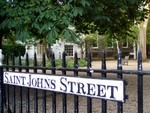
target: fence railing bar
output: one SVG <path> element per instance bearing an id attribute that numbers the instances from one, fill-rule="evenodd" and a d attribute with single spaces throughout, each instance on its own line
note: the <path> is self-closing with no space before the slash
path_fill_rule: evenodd
<path id="1" fill-rule="evenodd" d="M 6 104 L 5 97 L 4 96 L 5 94 L 4 93 L 5 93 L 5 90 L 4 90 L 4 84 L 3 84 L 3 80 L 2 77 L 4 77 L 2 76 L 3 75 L 3 67 L 0 65 L 0 74 L 1 76 L 0 76 L 0 111 L 2 113 L 4 112 L 4 104 Z M 3 104 L 3 103 L 5 103 Z M 4 93 L 3 92 L 4 92 Z"/>
<path id="2" fill-rule="evenodd" d="M 16 86 L 12 86 L 12 112 L 15 113 L 16 113 L 16 97 L 15 99 L 16 95 Z M 12 55 L 12 64 L 14 67 L 15 63 L 15 58 L 13 53 Z M 12 71 L 15 72 L 15 68 L 12 68 Z"/>
<path id="3" fill-rule="evenodd" d="M 36 88 L 34 91 L 34 96 L 35 94 L 34 99 L 34 113 L 38 113 L 38 90 Z M 37 64 L 37 56 L 35 52 L 34 54 L 34 65 L 36 68 Z M 35 72 L 33 73 L 37 73 L 37 69 L 32 70 Z"/>
<path id="4" fill-rule="evenodd" d="M 78 113 L 79 111 L 79 106 L 78 108 L 79 102 L 78 98 L 80 98 L 76 95 L 74 95 L 74 113 Z M 78 68 L 78 59 L 77 52 L 75 52 L 74 59 L 74 68 Z M 78 75 L 78 71 L 74 71 L 74 76 L 77 77 Z"/>
<path id="5" fill-rule="evenodd" d="M 62 94 L 62 98 L 63 106 L 63 113 L 67 113 L 67 101 L 66 103 L 67 95 L 66 94 Z M 63 52 L 62 65 L 63 68 L 66 68 L 67 67 L 66 62 L 66 54 L 67 53 Z M 62 74 L 65 75 L 66 75 L 66 70 L 62 70 Z"/>
<path id="6" fill-rule="evenodd" d="M 15 60 L 14 53 L 12 53 L 12 71 L 15 72 L 15 67 L 14 69 L 15 64 Z"/>
<path id="7" fill-rule="evenodd" d="M 98 70 L 100 69 L 94 69 L 90 68 L 92 69 L 88 69 L 78 68 L 79 69 L 73 68 L 67 68 L 61 67 L 63 68 L 51 67 L 42 67 L 36 66 L 38 67 L 33 67 L 21 66 L 22 69 L 27 69 L 27 68 L 35 70 L 43 70 L 41 69 L 49 70 L 64 71 L 62 70 L 67 71 L 76 71 L 80 72 L 78 71 L 83 72 L 89 72 L 93 71 L 95 73 L 110 73 L 115 74 L 119 73 L 131 75 L 136 75 L 134 74 L 138 75 L 136 74 L 150 75 L 150 71 L 142 70 L 143 71 L 139 70 L 134 71 L 136 70 L 123 70 L 111 69 L 103 70 L 105 69 Z M 11 66 L 3 65 L 4 68 L 19 68 L 19 66 Z M 32 73 L 31 71 L 30 73 Z"/>
<path id="8" fill-rule="evenodd" d="M 118 54 L 118 62 L 117 69 L 109 70 L 106 69 L 106 63 L 105 54 L 102 61 L 102 69 L 93 69 L 91 65 L 91 55 L 90 53 L 88 54 L 87 69 L 81 68 L 78 67 L 78 60 L 77 55 L 75 52 L 74 63 L 74 68 L 67 68 L 66 61 L 66 56 L 65 52 L 63 53 L 62 66 L 63 67 L 56 67 L 55 62 L 55 58 L 52 59 L 52 67 L 46 67 L 46 64 L 45 55 L 43 55 L 43 59 L 42 68 L 41 66 L 37 66 L 37 61 L 36 54 L 35 52 L 34 59 L 34 66 L 29 67 L 29 61 L 27 53 L 26 56 L 26 66 L 22 66 L 21 57 L 21 55 L 19 55 L 18 65 L 15 65 L 15 59 L 13 54 L 12 57 L 12 63 L 10 66 L 9 61 L 8 54 L 6 54 L 5 59 L 5 65 L 1 66 L 0 67 L 0 71 L 1 75 L 3 75 L 3 71 L 21 72 L 25 72 L 29 73 L 31 69 L 32 70 L 34 71 L 30 73 L 41 73 L 42 70 L 43 75 L 45 75 L 47 71 L 51 70 L 51 74 L 55 75 L 57 71 L 61 71 L 63 76 L 64 75 L 68 75 L 65 73 L 70 71 L 74 72 L 74 76 L 78 76 L 78 72 L 83 72 L 87 73 L 87 78 L 93 78 L 95 77 L 91 77 L 92 73 L 100 73 L 103 79 L 104 78 L 105 78 L 111 74 L 117 74 L 117 79 L 123 79 L 122 75 L 124 74 L 131 75 L 137 75 L 137 89 L 138 107 L 137 109 L 138 113 L 143 113 L 143 76 L 146 75 L 150 75 L 150 71 L 143 71 L 142 66 L 142 54 L 140 50 L 138 53 L 138 70 L 122 70 L 122 64 L 121 53 Z M 3 91 L 4 91 L 4 98 L 1 98 L 0 102 L 1 101 L 5 100 L 4 101 L 5 106 L 7 111 L 5 112 L 11 113 L 10 105 L 12 108 L 12 112 L 16 112 L 16 94 L 17 96 L 16 92 L 16 86 L 14 86 L 4 85 L 7 86 L 3 89 L 3 80 L 1 79 L 0 81 L 2 82 L 0 87 L 2 92 Z M 24 112 L 23 103 L 23 90 L 21 86 L 19 89 L 19 113 L 20 113 Z M 26 88 L 26 113 L 30 113 L 30 103 L 29 90 L 30 89 Z M 34 112 L 37 113 L 38 111 L 38 91 L 39 90 L 35 89 L 34 95 Z M 54 91 L 52 94 L 52 113 L 56 113 L 56 94 Z M 46 113 L 46 91 L 43 91 L 42 95 L 43 101 L 42 108 L 43 113 Z M 63 103 L 63 113 L 67 113 L 67 101 L 66 103 L 67 96 L 66 94 L 62 94 L 63 98 L 62 97 Z M 92 100 L 89 96 L 87 99 L 87 111 L 88 113 L 92 113 Z M 74 96 L 74 113 L 78 113 L 79 112 L 78 103 L 78 96 Z M 107 104 L 106 100 L 102 100 L 102 113 L 107 113 Z M 123 113 L 123 103 L 119 102 L 118 103 L 118 113 Z M 0 112 L 4 112 L 4 105 L 3 108 L 0 108 Z M 11 99 L 12 101 L 12 105 L 11 105 L 10 104 Z M 0 92 L 0 96 L 3 96 L 1 93 Z M 10 93 L 10 90 L 12 94 L 8 94 Z"/>
<path id="9" fill-rule="evenodd" d="M 117 70 L 122 70 L 122 57 L 120 49 L 118 52 L 118 59 Z M 123 103 L 121 102 L 119 102 L 117 103 L 118 107 L 117 105 L 118 109 L 118 113 L 123 113 Z M 118 79 L 122 79 L 122 73 L 118 73 L 117 76 Z"/>
<path id="10" fill-rule="evenodd" d="M 87 113 L 92 113 L 92 99 L 89 97 L 87 97 Z M 92 53 L 88 52 L 88 56 L 87 65 L 87 69 L 91 69 L 92 68 L 91 61 L 91 54 Z M 92 75 L 90 71 L 88 72 L 87 73 L 87 77 L 91 77 L 91 75 Z M 89 90 L 89 89 L 88 88 L 88 90 Z"/>
<path id="11" fill-rule="evenodd" d="M 43 90 L 42 93 L 42 104 L 43 102 L 42 107 L 42 113 L 46 113 L 46 90 Z M 45 54 L 43 54 L 42 59 L 42 66 L 45 67 L 46 67 L 46 63 Z M 46 70 L 44 68 L 42 71 L 43 74 L 46 74 Z"/>
<path id="12" fill-rule="evenodd" d="M 6 107 L 6 109 L 8 113 L 11 113 L 11 110 L 9 104 L 9 85 L 5 85 L 5 96 L 4 94 L 5 98 L 4 96 Z M 9 58 L 7 53 L 5 57 L 5 62 L 8 67 L 9 64 Z M 9 67 L 8 68 L 7 66 L 6 71 L 9 71 Z"/>
<path id="13" fill-rule="evenodd" d="M 102 67 L 101 65 L 102 70 L 106 70 L 106 58 L 105 51 L 103 51 L 102 56 Z M 102 105 L 101 103 L 102 107 L 101 112 L 103 113 L 107 113 L 107 101 L 102 99 Z M 101 73 L 102 78 L 106 78 L 107 77 L 106 73 Z"/>
<path id="14" fill-rule="evenodd" d="M 137 82 L 138 86 L 137 84 L 138 88 L 137 90 L 138 96 L 138 113 L 143 113 L 143 74 L 137 74 Z M 142 53 L 140 49 L 138 52 L 138 70 L 141 71 L 143 70 L 142 65 Z"/>
<path id="15" fill-rule="evenodd" d="M 29 67 L 29 56 L 27 52 L 26 54 L 26 60 L 25 58 L 26 62 L 26 67 Z M 29 72 L 29 68 L 26 68 L 26 72 Z"/>
<path id="16" fill-rule="evenodd" d="M 53 92 L 52 95 L 52 113 L 56 113 L 56 92 Z M 55 67 L 56 66 L 55 61 L 55 56 L 53 52 L 52 55 L 52 62 L 51 60 L 52 67 Z M 52 74 L 56 74 L 56 72 L 54 68 L 52 71 Z"/>
<path id="17" fill-rule="evenodd" d="M 7 72 L 8 68 L 17 68 L 28 69 L 41 70 L 45 69 L 46 70 L 52 70 L 63 71 L 61 70 L 70 71 L 74 71 L 77 70 L 75 71 L 86 72 L 91 71 L 91 69 L 86 69 L 81 67 L 82 68 L 71 68 L 57 67 L 47 67 L 35 66 L 37 67 L 33 66 L 22 66 L 12 65 L 8 65 L 4 64 L 3 67 L 7 69 L 6 70 Z M 150 75 L 150 71 L 142 70 L 143 71 L 139 70 L 124 70 L 110 69 L 105 70 L 103 69 L 99 70 L 101 69 L 94 69 L 93 67 L 92 71 L 93 69 L 94 73 L 117 73 L 132 74 L 137 74 Z"/>
<path id="18" fill-rule="evenodd" d="M 23 101 L 22 98 L 23 100 L 22 94 L 22 90 L 23 92 L 22 87 L 19 87 L 19 93 L 20 91 L 19 100 L 20 98 L 19 105 L 19 113 L 22 113 L 23 112 L 22 101 Z M 18 64 L 19 68 L 18 67 L 19 72 L 22 72 L 22 67 L 21 69 L 22 64 L 21 59 L 21 55 L 19 53 L 19 55 L 18 62 L 19 60 Z"/>
<path id="19" fill-rule="evenodd" d="M 26 113 L 30 113 L 30 95 L 29 90 L 30 92 L 29 88 L 26 88 Z M 26 66 L 29 66 L 29 57 L 27 52 L 26 55 Z M 28 73 L 29 72 L 29 68 L 26 68 L 26 72 Z"/>
<path id="20" fill-rule="evenodd" d="M 22 87 L 20 87 L 19 90 L 20 93 L 19 98 L 20 99 L 19 104 L 19 113 L 22 113 L 23 112 L 22 105 L 22 90 L 23 92 Z"/>

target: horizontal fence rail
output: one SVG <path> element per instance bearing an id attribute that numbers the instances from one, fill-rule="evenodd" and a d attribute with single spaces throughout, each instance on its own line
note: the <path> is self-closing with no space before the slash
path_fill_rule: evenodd
<path id="1" fill-rule="evenodd" d="M 0 112 L 15 113 L 17 112 L 20 113 L 24 112 L 29 113 L 36 113 L 40 112 L 45 113 L 57 113 L 58 109 L 58 106 L 57 106 L 60 102 L 57 101 L 58 98 L 61 98 L 61 103 L 62 103 L 60 107 L 62 113 L 67 113 L 69 108 L 68 107 L 68 94 L 62 92 L 60 93 L 54 91 L 50 91 L 30 88 L 28 87 L 16 86 L 14 85 L 4 84 L 3 77 L 4 72 L 8 72 L 23 73 L 37 74 L 44 75 L 62 75 L 68 77 L 70 76 L 80 78 L 83 76 L 86 78 L 90 78 L 95 79 L 94 73 L 99 75 L 100 76 L 95 78 L 99 79 L 107 79 L 110 75 L 111 74 L 115 74 L 116 76 L 115 80 L 122 80 L 126 83 L 126 82 L 123 77 L 124 74 L 130 75 L 137 75 L 137 101 L 138 99 L 137 106 L 138 104 L 136 113 L 143 113 L 143 76 L 148 76 L 150 75 L 150 71 L 143 71 L 142 66 L 142 58 L 141 51 L 138 52 L 137 66 L 137 70 L 123 70 L 122 67 L 122 56 L 120 50 L 118 53 L 117 69 L 115 70 L 109 70 L 107 69 L 106 56 L 104 51 L 102 54 L 102 64 L 100 69 L 93 69 L 92 66 L 91 54 L 90 52 L 88 53 L 87 64 L 86 68 L 83 68 L 79 67 L 79 65 L 77 53 L 75 53 L 74 58 L 74 67 L 72 68 L 68 68 L 67 65 L 66 53 L 64 52 L 63 51 L 62 58 L 62 66 L 58 67 L 56 67 L 56 62 L 54 53 L 52 53 L 52 56 L 51 61 L 46 60 L 46 56 L 47 55 L 43 54 L 42 59 L 42 61 L 40 65 L 39 64 L 36 53 L 34 54 L 34 58 L 31 64 L 28 53 L 27 52 L 25 60 L 21 59 L 21 58 L 20 54 L 18 58 L 15 58 L 13 53 L 11 57 L 6 54 L 4 58 L 5 59 L 4 63 L 0 68 L 1 77 L 0 80 Z M 80 96 L 78 95 L 74 95 L 73 100 L 73 112 L 76 113 L 84 113 L 80 109 L 82 105 L 80 105 Z M 92 111 L 94 106 L 92 100 L 94 99 L 90 97 L 85 97 L 86 99 L 86 107 L 85 112 L 88 113 L 92 113 L 95 111 Z M 99 111 L 101 113 L 107 113 L 108 111 L 108 104 L 107 99 L 102 98 L 101 97 L 100 102 L 101 107 Z M 116 108 L 117 113 L 123 113 L 124 109 L 123 106 L 126 101 L 122 102 L 118 101 L 113 101 L 115 102 L 117 107 Z M 45 64 L 50 62 L 51 63 L 51 67 L 47 67 Z M 127 95 L 125 94 L 124 100 L 127 100 Z M 126 93 L 126 89 L 124 86 L 124 93 Z M 48 105 L 52 105 L 49 109 Z M 17 63 L 16 65 L 16 61 L 17 59 Z M 91 90 L 93 89 L 88 89 Z"/>

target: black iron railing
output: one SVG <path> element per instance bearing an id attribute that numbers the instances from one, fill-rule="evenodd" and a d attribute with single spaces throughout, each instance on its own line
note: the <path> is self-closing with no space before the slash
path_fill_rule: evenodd
<path id="1" fill-rule="evenodd" d="M 106 78 L 110 74 L 115 74 L 118 76 L 115 78 L 123 80 L 122 79 L 124 74 L 135 75 L 137 75 L 137 98 L 138 102 L 137 103 L 138 107 L 136 112 L 139 113 L 143 113 L 143 76 L 150 75 L 150 71 L 143 71 L 142 68 L 142 54 L 140 50 L 138 53 L 138 60 L 137 58 L 138 63 L 137 70 L 122 70 L 122 58 L 120 50 L 118 53 L 118 58 L 117 69 L 115 70 L 107 70 L 107 68 L 105 52 L 103 52 L 102 57 L 102 64 L 101 69 L 93 69 L 92 66 L 91 56 L 90 52 L 88 53 L 87 64 L 87 68 L 79 68 L 78 62 L 78 58 L 77 53 L 75 53 L 74 58 L 74 68 L 67 68 L 66 61 L 66 56 L 65 52 L 63 53 L 62 62 L 62 67 L 56 67 L 54 53 L 52 56 L 51 63 L 51 67 L 46 67 L 46 62 L 50 61 L 46 61 L 45 54 L 43 54 L 42 62 L 42 66 L 38 66 L 37 57 L 36 52 L 34 55 L 34 59 L 33 66 L 29 66 L 29 57 L 27 53 L 26 56 L 26 60 L 25 58 L 26 65 L 22 67 L 22 60 L 20 55 L 18 59 L 18 64 L 15 64 L 15 60 L 16 60 L 13 54 L 12 55 L 11 66 L 9 60 L 8 55 L 5 56 L 5 61 L 4 65 L 0 66 L 0 75 L 1 73 L 0 80 L 0 112 L 2 113 L 5 111 L 8 113 L 15 113 L 19 112 L 20 113 L 24 112 L 29 113 L 33 112 L 36 113 L 40 112 L 39 109 L 42 108 L 42 113 L 46 113 L 50 111 L 47 111 L 47 106 L 50 102 L 47 101 L 47 95 L 48 91 L 44 90 L 40 91 L 37 89 L 33 89 L 15 86 L 14 86 L 3 84 L 3 72 L 5 71 L 18 72 L 31 73 L 35 73 L 50 74 L 54 75 L 58 73 L 60 74 L 60 73 L 64 76 L 69 76 L 71 71 L 74 77 L 79 77 L 82 72 L 89 78 L 91 78 L 94 74 L 98 73 L 99 74 L 99 78 Z M 56 99 L 57 95 L 57 92 L 51 92 L 51 108 L 50 108 L 52 113 L 56 113 L 57 109 L 57 103 Z M 62 96 L 62 113 L 67 113 L 67 101 L 67 94 L 61 92 Z M 107 100 L 103 99 L 101 99 L 101 108 L 99 108 L 101 113 L 107 113 L 107 109 L 108 105 Z M 79 113 L 79 97 L 78 95 L 74 95 L 74 113 Z M 87 97 L 87 110 L 84 110 L 88 113 L 92 113 L 92 99 L 91 97 Z M 119 113 L 123 113 L 123 102 L 117 102 L 117 112 Z M 42 101 L 40 101 L 39 98 L 39 94 L 41 94 Z M 41 103 L 42 107 L 40 106 L 39 105 L 39 100 L 42 104 Z M 26 106 L 24 108 L 24 102 Z M 30 99 L 33 98 L 33 100 Z"/>

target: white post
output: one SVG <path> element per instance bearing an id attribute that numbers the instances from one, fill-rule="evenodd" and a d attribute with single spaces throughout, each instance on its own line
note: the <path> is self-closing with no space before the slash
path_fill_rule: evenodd
<path id="1" fill-rule="evenodd" d="M 0 49 L 0 67 L 2 64 L 2 49 Z"/>

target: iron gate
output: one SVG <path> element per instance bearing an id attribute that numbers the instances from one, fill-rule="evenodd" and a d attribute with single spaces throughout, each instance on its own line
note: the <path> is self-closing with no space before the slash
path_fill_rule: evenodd
<path id="1" fill-rule="evenodd" d="M 67 68 L 66 61 L 66 55 L 64 51 L 62 61 L 62 67 L 56 67 L 54 53 L 52 56 L 51 63 L 51 67 L 46 67 L 46 62 L 45 54 L 43 54 L 42 65 L 38 65 L 37 57 L 35 52 L 33 66 L 29 65 L 29 58 L 27 53 L 26 55 L 25 66 L 22 65 L 22 60 L 20 55 L 18 59 L 18 64 L 15 64 L 15 60 L 14 55 L 12 55 L 12 59 L 11 66 L 8 59 L 8 55 L 5 56 L 5 65 L 0 66 L 1 79 L 0 84 L 0 111 L 1 113 L 5 112 L 10 113 L 33 113 L 31 112 L 38 113 L 54 113 L 58 112 L 63 113 L 67 113 L 68 109 L 74 109 L 70 112 L 78 113 L 80 112 L 84 113 L 80 109 L 80 108 L 82 104 L 80 98 L 82 98 L 78 95 L 73 95 L 73 107 L 71 108 L 66 108 L 72 103 L 67 103 L 70 98 L 68 100 L 68 94 L 64 93 L 60 93 L 52 91 L 42 90 L 29 88 L 25 87 L 9 85 L 10 84 L 4 84 L 3 77 L 4 72 L 14 72 L 40 74 L 46 75 L 44 74 L 60 75 L 67 76 L 71 75 L 75 77 L 79 77 L 83 76 L 89 78 L 95 77 L 94 74 L 98 75 L 99 76 L 95 76 L 100 79 L 102 78 L 107 80 L 108 74 L 112 74 L 116 75 L 116 79 L 119 80 L 124 80 L 123 75 L 126 74 L 133 75 L 137 75 L 137 111 L 134 112 L 143 113 L 143 76 L 145 76 L 150 75 L 150 71 L 143 71 L 142 68 L 142 58 L 141 51 L 139 51 L 138 54 L 138 69 L 134 71 L 122 70 L 122 63 L 121 52 L 118 53 L 118 60 L 117 69 L 115 70 L 110 70 L 106 69 L 106 61 L 105 52 L 102 53 L 102 64 L 101 69 L 93 69 L 91 63 L 91 55 L 92 54 L 88 53 L 87 64 L 87 68 L 79 68 L 78 61 L 77 53 L 75 53 L 74 62 L 74 68 Z M 85 112 L 90 113 L 97 113 L 97 111 L 93 111 L 93 109 L 94 105 L 92 101 L 94 99 L 90 97 L 85 97 L 83 98 L 87 98 Z M 103 113 L 107 113 L 108 111 L 108 103 L 107 99 L 97 99 L 100 100 L 101 105 L 99 109 L 99 112 Z M 124 110 L 123 107 L 124 102 L 116 101 L 113 102 L 116 103 L 116 111 L 119 113 L 123 113 Z M 62 110 L 58 111 L 58 103 L 62 103 L 61 105 L 61 109 Z M 58 102 L 58 98 L 62 97 L 61 98 L 62 102 Z M 126 100 L 127 99 L 127 95 L 125 95 L 124 99 Z M 49 102 L 49 97 L 50 99 L 51 102 Z"/>

